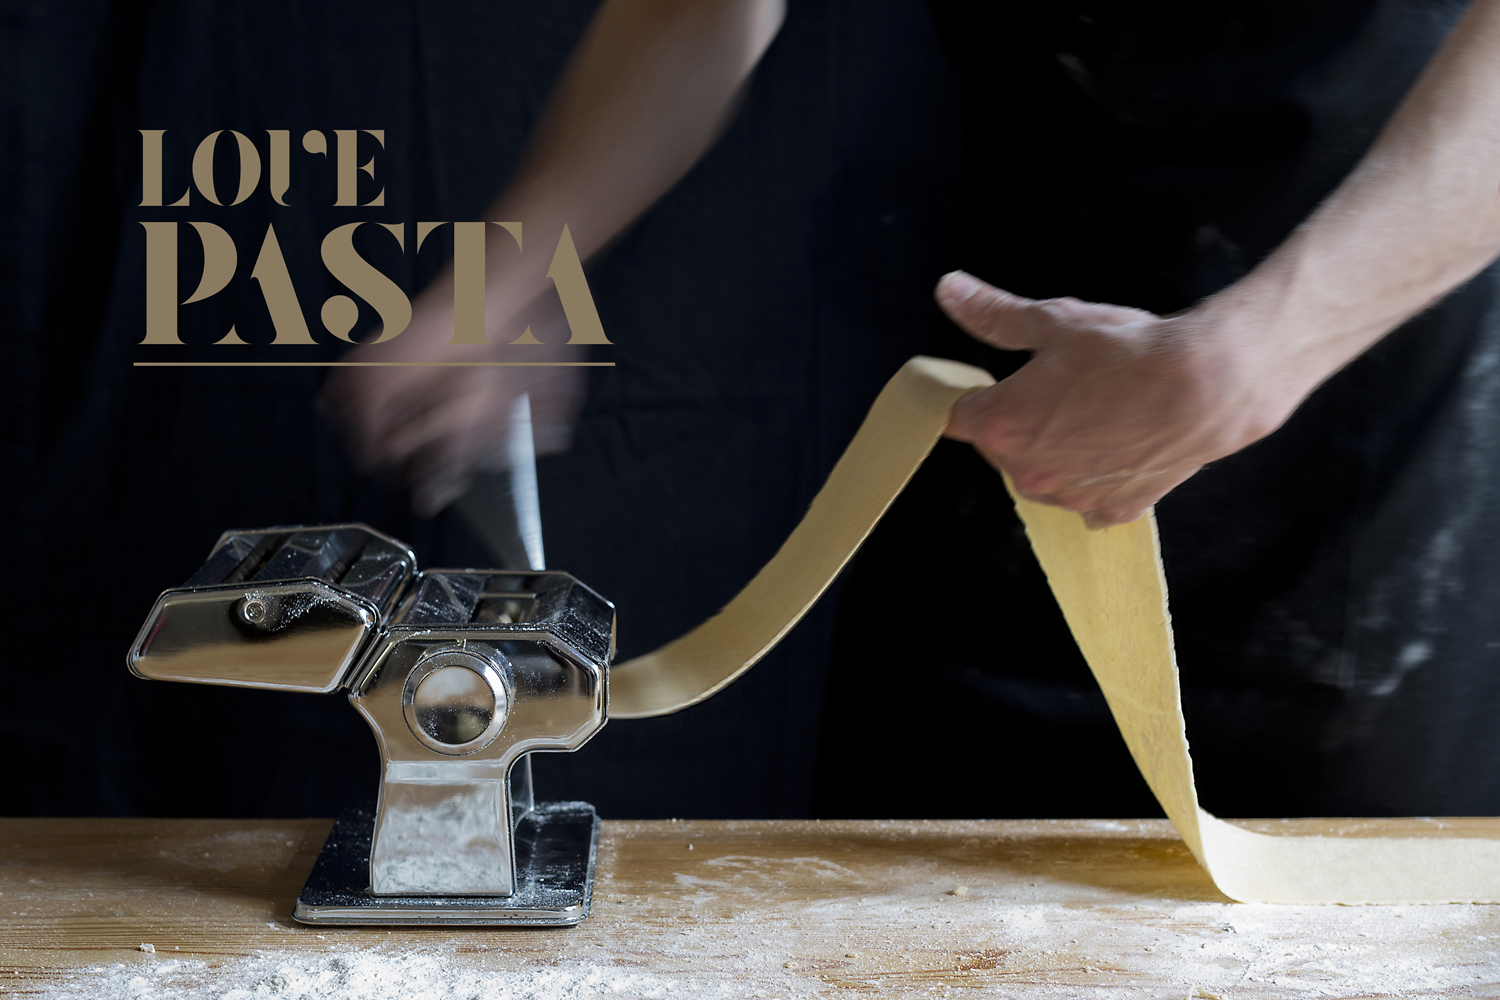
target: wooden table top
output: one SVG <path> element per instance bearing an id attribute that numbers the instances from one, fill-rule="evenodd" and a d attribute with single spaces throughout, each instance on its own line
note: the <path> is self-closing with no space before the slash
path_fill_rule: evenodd
<path id="1" fill-rule="evenodd" d="M 180 997 L 353 997 L 838 996 L 1162 997 L 1500 997 L 1500 906 L 1273 906 L 1233 904 L 1218 893 L 1165 821 L 605 822 L 591 918 L 572 929 L 347 929 L 301 926 L 290 920 L 293 903 L 329 828 L 329 821 L 0 819 L 0 996 Z M 1249 824 L 1267 833 L 1500 837 L 1500 819 L 1280 821 Z"/>

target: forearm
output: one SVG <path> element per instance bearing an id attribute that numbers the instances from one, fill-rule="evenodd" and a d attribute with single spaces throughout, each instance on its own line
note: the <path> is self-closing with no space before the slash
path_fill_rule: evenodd
<path id="1" fill-rule="evenodd" d="M 1278 428 L 1318 385 L 1405 320 L 1484 268 L 1500 251 L 1500 0 L 1479 0 L 1453 33 L 1356 170 L 1294 234 L 1246 278 L 1181 314 L 1166 318 L 1123 307 L 1065 299 L 1038 301 L 1017 297 L 959 272 L 945 277 L 937 289 L 938 302 L 962 328 L 994 347 L 1033 352 L 1031 360 L 998 385 L 966 395 L 955 407 L 949 435 L 970 442 L 1029 496 L 1085 513 L 1095 527 L 1130 521 L 1206 464 L 1229 456 Z"/>
<path id="2" fill-rule="evenodd" d="M 557 313 L 528 311 L 540 301 L 554 247 L 566 224 L 578 253 L 586 259 L 607 243 L 676 182 L 711 145 L 731 113 L 740 90 L 781 25 L 785 0 L 605 0 L 561 77 L 515 178 L 485 215 L 489 221 L 519 223 L 523 250 L 518 259 L 512 235 L 498 226 L 485 226 L 484 323 L 487 343 L 456 343 L 455 273 L 451 265 L 418 296 L 409 328 L 398 340 L 358 348 L 361 360 L 470 360 L 516 350 L 532 366 L 569 352 L 565 337 L 543 333 L 540 342 L 508 347 L 527 324 L 558 322 Z M 538 449 L 565 442 L 582 389 L 579 368 L 460 366 L 347 368 L 335 375 L 324 399 L 348 429 L 356 451 L 368 465 L 392 468 L 412 482 L 415 506 L 430 515 L 464 491 L 470 474 L 506 437 L 512 402 L 520 391 L 530 394 Z"/>
<path id="3" fill-rule="evenodd" d="M 520 222 L 545 242 L 553 241 L 566 223 L 580 255 L 586 259 L 614 237 L 681 178 L 711 145 L 732 112 L 738 93 L 782 24 L 785 0 L 606 0 L 591 24 L 557 86 L 517 176 L 487 215 L 491 219 Z M 547 268 L 544 255 L 528 253 L 528 271 Z"/>
<path id="4" fill-rule="evenodd" d="M 1249 276 L 1194 311 L 1257 356 L 1247 360 L 1268 380 L 1284 387 L 1292 405 L 1399 324 L 1481 270 L 1500 253 L 1500 0 L 1479 0 L 1455 30 L 1358 167 L 1286 243 Z"/>

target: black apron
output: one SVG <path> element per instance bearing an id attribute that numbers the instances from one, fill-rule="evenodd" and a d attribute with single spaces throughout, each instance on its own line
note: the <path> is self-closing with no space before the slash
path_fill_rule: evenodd
<path id="1" fill-rule="evenodd" d="M 1500 597 L 1497 448 L 1500 437 L 1500 328 L 1491 269 L 1403 327 L 1323 385 L 1276 434 L 1200 472 L 1157 507 L 1192 749 L 1204 807 L 1228 816 L 1482 814 L 1500 813 Z M 1172 313 L 1238 279 L 1275 247 L 1353 167 L 1462 10 L 1456 4 L 1333 2 L 1316 3 L 933 4 L 963 87 L 967 146 L 951 263 L 1028 297 L 1067 295 Z M 1062 623 L 998 481 L 968 447 L 942 445 L 863 553 L 846 589 L 830 689 L 850 695 L 830 698 L 817 805 L 823 815 L 1025 816 L 1159 815 Z M 1008 373 L 1026 357 L 983 349 L 946 324 L 932 350 Z M 900 724 L 871 727 L 873 713 L 896 690 L 907 707 Z M 892 592 L 909 599 L 913 639 L 888 611 Z"/>

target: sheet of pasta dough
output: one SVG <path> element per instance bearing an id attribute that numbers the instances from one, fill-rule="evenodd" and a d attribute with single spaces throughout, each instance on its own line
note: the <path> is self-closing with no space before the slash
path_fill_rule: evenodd
<path id="1" fill-rule="evenodd" d="M 1240 901 L 1294 903 L 1500 902 L 1500 840 L 1446 838 L 1428 839 L 1281 837 L 1258 834 L 1219 820 L 1198 806 L 1182 711 L 1165 585 L 1153 516 L 1103 531 L 1088 531 L 1077 514 L 1017 499 L 1017 509 L 1056 598 L 1143 776 L 1190 849 L 1225 894 Z M 675 642 L 610 670 L 610 713 L 631 719 L 674 712 L 709 697 L 748 669 L 780 640 L 826 589 L 930 451 L 946 426 L 953 403 L 966 393 L 993 383 L 987 372 L 950 361 L 914 357 L 888 383 L 801 523 L 770 562 L 720 613 Z"/>

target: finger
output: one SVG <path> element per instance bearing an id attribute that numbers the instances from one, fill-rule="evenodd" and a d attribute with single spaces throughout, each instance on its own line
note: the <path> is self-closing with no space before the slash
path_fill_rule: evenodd
<path id="1" fill-rule="evenodd" d="M 412 487 L 412 509 L 420 518 L 432 518 L 466 493 L 472 481 L 472 475 L 468 473 L 424 477 L 416 481 Z"/>
<path id="2" fill-rule="evenodd" d="M 958 399 L 951 412 L 949 423 L 944 432 L 945 436 L 1002 455 L 1024 446 L 1031 436 L 1032 423 L 1017 393 L 1017 378 L 1013 376 L 994 385 L 968 393 Z"/>
<path id="3" fill-rule="evenodd" d="M 391 460 L 387 447 L 391 433 L 418 416 L 429 406 L 427 401 L 435 395 L 428 388 L 434 374 L 426 369 L 351 369 L 331 381 L 325 396 L 351 447 L 355 461 L 366 472 Z"/>
<path id="4" fill-rule="evenodd" d="M 425 446 L 407 455 L 402 463 L 403 479 L 410 487 L 412 508 L 420 517 L 432 517 L 464 491 L 467 485 L 467 464 L 464 459 L 466 448 L 458 435 L 435 439 Z"/>
<path id="5" fill-rule="evenodd" d="M 1092 498 L 1084 518 L 1091 528 L 1099 528 L 1132 522 L 1141 516 L 1174 489 L 1198 472 L 1203 466 L 1192 465 L 1174 469 L 1142 481 L 1109 491 L 1103 495 Z"/>
<path id="6" fill-rule="evenodd" d="M 420 451 L 412 455 L 407 467 L 411 483 L 413 509 L 422 517 L 432 517 L 467 492 L 472 482 L 475 469 L 486 446 L 493 447 L 494 443 L 486 433 L 490 429 L 477 421 L 471 420 L 449 434 L 434 440 Z"/>
<path id="7" fill-rule="evenodd" d="M 1089 476 L 1086 484 L 1060 470 L 1050 470 L 994 452 L 980 443 L 974 443 L 975 450 L 993 467 L 1009 476 L 1014 493 L 1023 499 L 1080 513 L 1089 528 L 1096 529 L 1132 522 L 1148 511 L 1157 501 L 1201 469 L 1199 465 L 1177 467 L 1151 476 L 1129 475 L 1111 483 L 1117 477 Z"/>
<path id="8" fill-rule="evenodd" d="M 352 386 L 348 374 L 338 373 L 326 383 L 315 401 L 315 406 L 321 416 L 339 432 L 352 465 L 362 476 L 372 473 L 377 465 L 374 452 L 375 437 L 373 433 L 373 422 L 366 417 L 357 386 Z"/>
<path id="9" fill-rule="evenodd" d="M 1066 499 L 1053 489 L 1066 481 L 1061 476 L 1041 473 L 1030 468 L 1017 466 L 1012 460 L 976 442 L 973 449 L 993 468 L 1009 478 L 1010 487 L 1018 497 L 1033 502 L 1073 509 Z"/>
<path id="10" fill-rule="evenodd" d="M 1073 506 L 1059 496 L 1076 485 L 1074 471 L 1077 458 L 1064 451 L 1042 451 L 1035 446 L 1038 430 L 1033 416 L 1019 405 L 1012 381 L 1008 379 L 991 387 L 962 397 L 955 407 L 944 436 L 968 443 L 993 467 L 1008 475 L 1016 492 L 1027 498 L 1062 506 Z"/>
<path id="11" fill-rule="evenodd" d="M 973 337 L 993 347 L 1010 350 L 1034 350 L 1046 345 L 1057 321 L 1041 307 L 1044 303 L 1015 295 L 990 285 L 962 271 L 954 271 L 942 278 L 936 287 L 935 298 L 940 307 L 953 321 Z"/>
<path id="12" fill-rule="evenodd" d="M 1141 509 L 1114 509 L 1083 512 L 1083 516 L 1086 527 L 1091 530 L 1098 530 L 1135 521 L 1145 514 L 1150 508 Z"/>
<path id="13" fill-rule="evenodd" d="M 484 395 L 474 386 L 455 385 L 447 392 L 436 393 L 425 410 L 412 413 L 405 422 L 391 426 L 381 444 L 381 459 L 390 464 L 401 464 L 422 453 L 447 443 L 464 441 L 471 435 L 488 431 L 493 435 L 500 435 L 506 422 L 503 413 L 492 412 Z M 482 426 L 487 420 L 490 426 L 486 428 Z"/>

